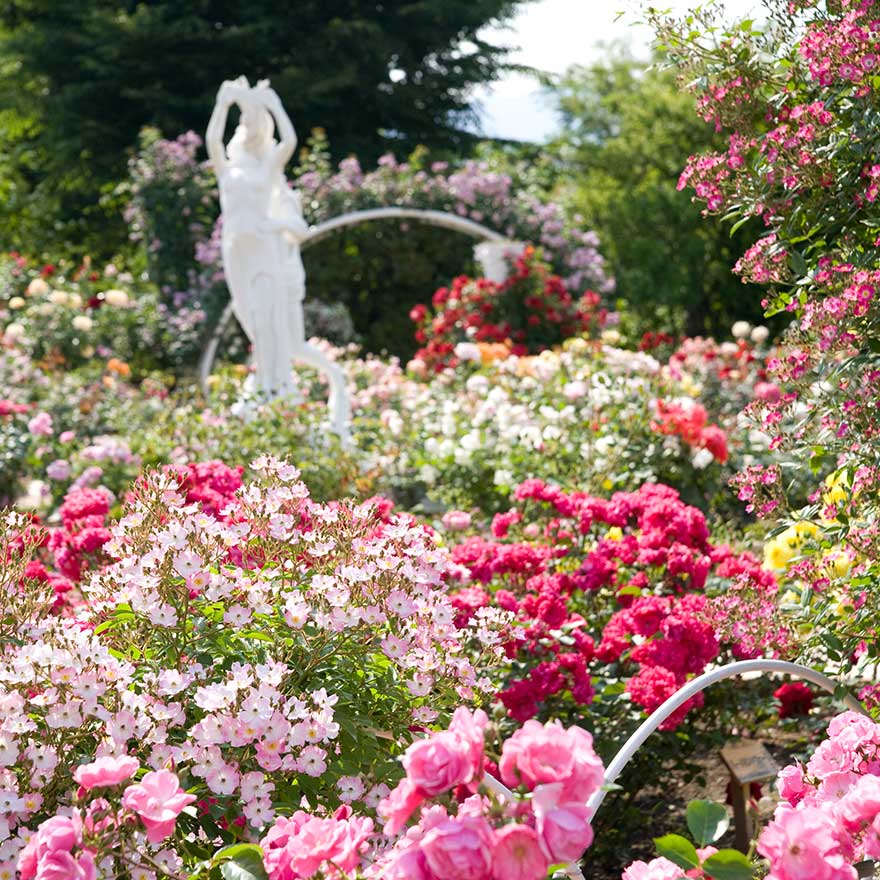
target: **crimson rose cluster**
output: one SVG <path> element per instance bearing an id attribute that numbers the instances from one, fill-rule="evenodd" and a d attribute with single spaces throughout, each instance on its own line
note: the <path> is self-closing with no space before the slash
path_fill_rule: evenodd
<path id="1" fill-rule="evenodd" d="M 578 300 L 569 292 L 560 278 L 552 274 L 530 246 L 514 261 L 512 274 L 500 284 L 485 278 L 473 279 L 463 275 L 456 278 L 450 287 L 437 290 L 432 299 L 433 311 L 421 303 L 412 309 L 410 316 L 417 326 L 416 339 L 421 346 L 414 358 L 437 371 L 456 365 L 461 357 L 456 354 L 456 345 L 463 342 L 507 345 L 512 353 L 520 355 L 533 354 L 562 343 L 567 338 L 590 334 L 605 325 L 608 313 L 600 307 L 600 295 L 587 290 Z"/>
<path id="2" fill-rule="evenodd" d="M 622 677 L 632 703 L 649 713 L 724 652 L 750 657 L 777 645 L 768 634 L 757 635 L 744 627 L 736 608 L 740 594 L 774 596 L 777 582 L 755 556 L 712 543 L 703 512 L 683 503 L 675 490 L 660 484 L 646 484 L 637 491 L 616 493 L 608 500 L 577 492 L 567 492 L 538 480 L 528 480 L 515 489 L 516 507 L 493 518 L 493 537 L 469 536 L 451 550 L 454 561 L 464 568 L 466 583 L 453 598 L 462 625 L 481 607 L 496 606 L 516 614 L 523 638 L 507 643 L 510 671 L 501 683 L 500 699 L 517 722 L 594 702 L 596 682 Z M 698 696 L 669 719 L 665 726 L 672 730 L 699 700 Z M 739 629 L 735 632 L 723 623 L 735 618 Z"/>

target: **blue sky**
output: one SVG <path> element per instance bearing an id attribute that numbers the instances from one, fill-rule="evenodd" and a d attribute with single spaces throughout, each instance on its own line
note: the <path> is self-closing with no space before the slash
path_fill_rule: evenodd
<path id="1" fill-rule="evenodd" d="M 646 53 L 651 34 L 647 29 L 635 24 L 637 3 L 632 0 L 534 0 L 526 5 L 506 29 L 489 29 L 487 33 L 497 43 L 517 47 L 514 60 L 542 70 L 559 73 L 574 63 L 588 63 L 601 55 L 601 44 L 619 40 L 628 41 L 637 55 Z M 556 127 L 556 118 L 552 107 L 538 89 L 533 78 L 512 74 L 489 89 L 481 89 L 476 97 L 483 109 L 483 133 L 493 136 L 542 141 L 550 136 Z M 731 17 L 741 17 L 760 7 L 760 0 L 727 0 L 724 4 Z M 653 0 L 653 5 L 682 12 L 696 5 L 699 0 Z M 621 19 L 616 18 L 621 10 L 625 13 Z"/>

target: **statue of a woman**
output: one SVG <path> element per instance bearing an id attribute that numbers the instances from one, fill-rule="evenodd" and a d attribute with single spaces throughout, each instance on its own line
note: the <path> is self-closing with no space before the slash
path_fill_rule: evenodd
<path id="1" fill-rule="evenodd" d="M 344 376 L 338 366 L 306 342 L 303 321 L 305 277 L 299 246 L 308 233 L 298 193 L 289 187 L 283 171 L 298 143 L 294 128 L 275 91 L 264 80 L 251 87 L 245 77 L 222 83 L 207 131 L 206 144 L 218 181 L 223 218 L 222 247 L 224 270 L 236 316 L 254 347 L 257 387 L 269 397 L 287 396 L 296 393 L 291 378 L 292 359 L 306 361 L 329 376 L 331 390 L 329 404 L 333 429 L 346 438 L 350 414 Z M 229 110 L 236 103 L 242 112 L 239 124 L 228 146 L 223 141 Z M 279 141 L 273 136 L 277 126 Z"/>

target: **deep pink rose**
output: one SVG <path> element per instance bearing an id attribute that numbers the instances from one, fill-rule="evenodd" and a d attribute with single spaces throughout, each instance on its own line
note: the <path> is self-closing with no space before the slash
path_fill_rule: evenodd
<path id="1" fill-rule="evenodd" d="M 559 800 L 584 803 L 603 784 L 604 772 L 601 761 L 593 749 L 592 736 L 580 727 L 565 728 L 557 721 L 543 725 L 534 720 L 529 720 L 504 743 L 499 768 L 502 780 L 512 789 L 522 785 L 529 790 L 546 783 L 563 783 L 564 790 Z"/>
<path id="2" fill-rule="evenodd" d="M 377 812 L 384 820 L 384 833 L 390 836 L 394 835 L 403 827 L 417 807 L 421 805 L 425 798 L 408 778 L 404 778 L 388 796 L 379 803 Z"/>
<path id="3" fill-rule="evenodd" d="M 432 880 L 425 863 L 425 857 L 418 845 L 414 845 L 406 849 L 394 851 L 389 862 L 383 865 L 381 874 L 382 880 Z"/>
<path id="4" fill-rule="evenodd" d="M 493 830 L 482 816 L 466 815 L 448 819 L 438 824 L 425 834 L 420 843 L 429 875 L 435 880 L 490 880 L 492 868 L 493 846 Z"/>
<path id="5" fill-rule="evenodd" d="M 542 851 L 551 862 L 574 862 L 580 859 L 593 840 L 593 831 L 590 824 L 591 813 L 585 804 L 560 800 L 565 788 L 561 783 L 538 786 L 534 791 L 532 801 L 533 810 L 536 818 L 536 829 Z"/>
<path id="6" fill-rule="evenodd" d="M 789 765 L 782 769 L 777 777 L 776 786 L 781 797 L 793 805 L 802 800 L 806 791 L 803 770 L 799 765 Z"/>
<path id="7" fill-rule="evenodd" d="M 72 816 L 54 816 L 40 824 L 36 832 L 19 854 L 18 865 L 21 880 L 30 880 L 35 877 L 44 878 L 48 877 L 59 878 L 58 871 L 62 870 L 65 865 L 71 869 L 70 877 L 76 880 L 80 877 L 78 863 L 70 854 L 73 849 L 82 843 L 82 821 L 78 813 L 74 812 Z M 94 865 L 87 860 L 83 863 L 84 880 L 91 880 L 94 876 Z M 50 875 L 46 871 L 55 872 Z"/>
<path id="8" fill-rule="evenodd" d="M 485 730 L 488 724 L 488 717 L 484 711 L 480 709 L 472 712 L 464 707 L 459 707 L 455 711 L 449 725 L 448 730 L 459 737 L 467 747 L 467 751 L 473 772 L 472 779 L 481 779 L 483 772 L 483 762 Z"/>
<path id="9" fill-rule="evenodd" d="M 128 786 L 123 793 L 122 805 L 137 814 L 146 828 L 148 842 L 157 843 L 165 839 L 173 833 L 177 817 L 185 807 L 196 800 L 194 796 L 183 791 L 175 774 L 167 769 L 147 773 L 140 783 Z"/>
<path id="10" fill-rule="evenodd" d="M 373 821 L 368 818 L 351 818 L 349 810 L 343 810 L 335 817 L 316 817 L 299 810 L 289 819 L 279 818 L 261 842 L 264 865 L 271 880 L 290 880 L 314 876 L 326 863 L 348 873 L 354 872 L 360 862 L 360 854 L 364 844 L 373 831 Z"/>
<path id="11" fill-rule="evenodd" d="M 447 791 L 458 785 L 470 782 L 479 768 L 474 765 L 472 745 L 454 732 L 447 730 L 432 735 L 409 746 L 403 758 L 403 764 L 408 778 L 419 792 L 427 797 L 432 797 Z"/>
<path id="12" fill-rule="evenodd" d="M 98 787 L 113 786 L 133 777 L 140 767 L 138 760 L 132 757 L 124 756 L 108 756 L 98 758 L 92 763 L 81 765 L 74 771 L 73 778 L 79 785 L 88 790 Z"/>
<path id="13" fill-rule="evenodd" d="M 496 832 L 493 860 L 492 880 L 543 880 L 546 876 L 549 863 L 542 851 L 535 830 L 525 825 L 510 824 Z"/>
<path id="14" fill-rule="evenodd" d="M 85 851 L 75 857 L 69 852 L 59 851 L 46 855 L 38 860 L 35 880 L 95 880 L 96 874 L 94 859 L 90 852 Z"/>

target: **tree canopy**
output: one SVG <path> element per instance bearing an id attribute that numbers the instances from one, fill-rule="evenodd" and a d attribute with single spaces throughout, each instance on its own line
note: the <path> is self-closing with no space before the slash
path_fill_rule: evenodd
<path id="1" fill-rule="evenodd" d="M 731 270 L 735 262 L 756 236 L 756 229 L 744 228 L 732 236 L 726 226 L 705 221 L 689 193 L 677 191 L 678 178 L 690 154 L 715 144 L 719 136 L 694 114 L 694 99 L 676 80 L 674 75 L 616 51 L 592 66 L 572 68 L 554 85 L 563 119 L 563 132 L 555 147 L 562 166 L 565 195 L 571 207 L 584 215 L 586 226 L 597 231 L 617 282 L 617 291 L 640 329 L 653 330 L 659 326 L 679 332 L 726 334 L 734 320 L 761 318 L 760 296 L 746 290 Z"/>
<path id="2" fill-rule="evenodd" d="M 126 156 L 144 125 L 155 126 L 171 137 L 185 130 L 204 131 L 219 83 L 242 73 L 251 79 L 270 78 L 302 136 L 314 127 L 323 126 L 338 157 L 353 153 L 369 161 L 390 148 L 403 155 L 421 143 L 435 150 L 461 152 L 473 139 L 466 126 L 476 120 L 469 100 L 472 86 L 494 80 L 506 66 L 506 51 L 488 43 L 480 34 L 486 23 L 507 18 L 524 0 L 305 0 L 285 4 L 267 0 L 139 0 L 10 0 L 0 7 L 0 98 L 19 115 L 0 122 L 0 137 L 7 141 L 4 153 L 29 154 L 28 177 L 14 181 L 14 202 L 22 211 L 28 195 L 40 190 L 42 205 L 48 190 L 58 202 L 57 217 L 80 221 L 81 233 L 96 210 L 99 193 L 124 175 Z M 77 238 L 76 224 L 66 227 L 68 237 Z"/>

